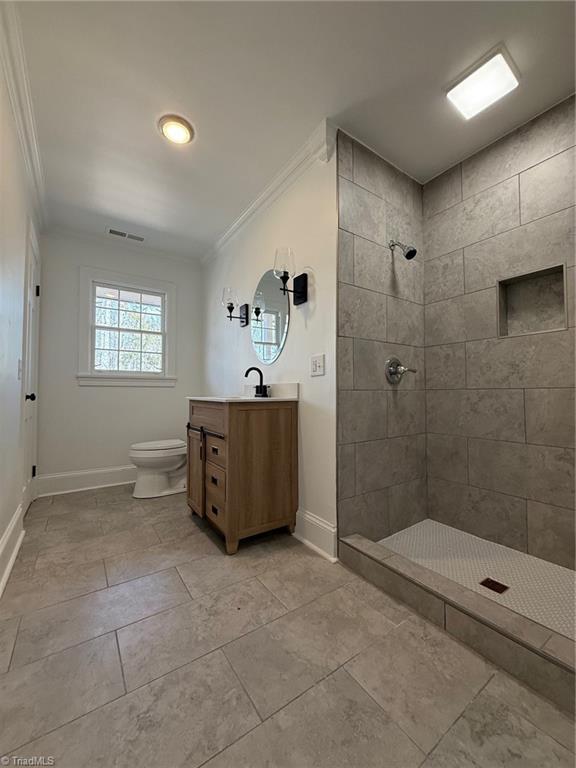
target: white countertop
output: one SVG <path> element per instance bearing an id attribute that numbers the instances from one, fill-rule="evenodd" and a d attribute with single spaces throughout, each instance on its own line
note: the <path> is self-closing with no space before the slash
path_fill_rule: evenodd
<path id="1" fill-rule="evenodd" d="M 240 402 L 244 403 L 249 402 L 254 403 L 286 401 L 298 401 L 298 397 L 269 397 L 265 398 L 234 396 L 229 397 L 207 396 L 187 396 L 186 399 L 196 401 L 217 402 L 221 403 Z"/>

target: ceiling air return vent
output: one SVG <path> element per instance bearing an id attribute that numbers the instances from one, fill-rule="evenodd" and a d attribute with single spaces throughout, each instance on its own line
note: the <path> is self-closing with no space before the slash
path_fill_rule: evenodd
<path id="1" fill-rule="evenodd" d="M 109 227 L 108 234 L 119 237 L 124 238 L 131 241 L 140 243 L 144 242 L 144 237 L 135 234 L 129 233 L 115 229 Z"/>

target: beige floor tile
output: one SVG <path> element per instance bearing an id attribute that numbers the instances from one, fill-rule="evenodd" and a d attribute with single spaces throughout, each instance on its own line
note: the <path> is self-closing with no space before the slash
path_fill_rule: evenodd
<path id="1" fill-rule="evenodd" d="M 141 768 L 146 765 L 161 768 L 195 768 L 236 740 L 259 723 L 259 718 L 224 656 L 219 650 L 208 656 L 168 675 L 37 740 L 18 750 L 19 755 L 53 755 L 57 768 Z"/>
<path id="2" fill-rule="evenodd" d="M 550 703 L 503 672 L 499 671 L 490 681 L 485 689 L 487 693 L 501 700 L 519 714 L 538 728 L 546 733 L 572 752 L 575 750 L 575 726 L 574 719 L 567 716 Z"/>
<path id="3" fill-rule="evenodd" d="M 423 768 L 476 768 L 485 766 L 491 768 L 574 768 L 574 755 L 507 706 L 504 702 L 483 691 L 465 711 L 424 763 Z"/>
<path id="4" fill-rule="evenodd" d="M 226 646 L 224 650 L 262 717 L 267 717 L 361 651 L 382 638 L 395 626 L 381 614 L 355 598 L 346 589 L 341 588 L 309 604 Z"/>
<path id="5" fill-rule="evenodd" d="M 461 645 L 433 625 L 418 619 L 410 619 L 346 665 L 348 671 L 419 746 L 426 752 L 430 751 L 441 737 L 492 675 L 492 668 L 478 656 Z"/>
<path id="6" fill-rule="evenodd" d="M 35 528 L 26 531 L 24 541 L 31 551 L 34 546 L 39 552 L 45 553 L 49 550 L 53 552 L 86 542 L 94 538 L 102 536 L 102 530 L 99 524 L 96 520 L 85 521 L 84 519 L 77 521 L 70 521 L 70 524 L 64 528 L 58 529 L 50 529 L 42 530 Z M 44 524 L 48 521 L 43 520 Z"/>
<path id="7" fill-rule="evenodd" d="M 267 588 L 290 609 L 299 607 L 351 581 L 355 578 L 354 574 L 339 564 L 330 562 L 319 556 L 305 550 L 301 550 L 296 553 L 286 550 L 277 558 L 272 558 L 270 569 L 258 576 Z"/>
<path id="8" fill-rule="evenodd" d="M 78 565 L 124 553 L 137 549 L 148 547 L 158 543 L 157 535 L 151 526 L 143 525 L 137 529 L 105 534 L 77 544 L 69 544 L 50 550 L 42 551 L 39 555 L 35 565 L 37 570 L 53 565 L 66 566 Z"/>
<path id="9" fill-rule="evenodd" d="M 0 620 L 0 675 L 8 670 L 16 637 L 19 622 L 19 618 Z"/>
<path id="10" fill-rule="evenodd" d="M 399 728 L 343 670 L 339 670 L 207 763 L 206 768 L 417 768 L 425 756 Z"/>
<path id="11" fill-rule="evenodd" d="M 146 577 L 70 600 L 29 614 L 22 619 L 14 651 L 13 666 L 18 667 L 42 657 L 121 627 L 190 600 L 189 595 L 177 573 L 173 570 Z"/>
<path id="12" fill-rule="evenodd" d="M 47 566 L 41 571 L 35 571 L 28 577 L 15 580 L 10 579 L 0 600 L 0 620 L 8 617 L 22 615 L 87 593 L 106 588 L 107 584 L 103 561 L 96 561 L 84 565 L 68 567 L 56 566 Z"/>
<path id="13" fill-rule="evenodd" d="M 197 658 L 281 616 L 287 610 L 259 581 L 252 579 L 202 597 L 198 600 L 161 613 L 119 630 L 118 637 L 127 686 L 131 690 Z"/>
<path id="14" fill-rule="evenodd" d="M 109 634 L 12 671 L 0 677 L 0 754 L 4 754 L 124 694 L 124 687 L 115 635 Z"/>
<path id="15" fill-rule="evenodd" d="M 208 524 L 205 524 L 197 518 L 193 519 L 188 516 L 184 517 L 179 513 L 175 514 L 179 516 L 172 519 L 168 518 L 156 523 L 150 517 L 150 522 L 153 526 L 161 542 L 176 541 L 189 534 L 202 532 L 206 530 Z"/>
<path id="16" fill-rule="evenodd" d="M 145 548 L 137 549 L 115 557 L 107 558 L 105 562 L 108 580 L 111 585 L 119 583 L 176 566 L 187 561 L 221 552 L 214 539 L 203 533 L 189 535 L 180 540 L 161 543 Z"/>
<path id="17" fill-rule="evenodd" d="M 346 585 L 346 589 L 352 593 L 357 598 L 362 600 L 376 610 L 380 612 L 390 621 L 394 624 L 398 625 L 415 615 L 407 606 L 397 601 L 379 588 L 368 582 L 359 578 Z"/>
<path id="18" fill-rule="evenodd" d="M 258 575 L 268 568 L 268 562 L 261 553 L 257 554 L 251 550 L 244 550 L 240 549 L 235 556 L 224 556 L 220 553 L 198 559 L 179 565 L 177 569 L 192 596 L 196 598 Z"/>

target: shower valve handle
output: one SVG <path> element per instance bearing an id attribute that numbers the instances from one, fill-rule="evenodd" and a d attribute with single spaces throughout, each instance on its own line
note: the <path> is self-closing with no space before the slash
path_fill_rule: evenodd
<path id="1" fill-rule="evenodd" d="M 409 368 L 402 365 L 399 359 L 395 357 L 393 357 L 385 361 L 385 374 L 389 384 L 396 385 L 400 383 L 405 373 L 410 372 L 417 373 L 416 369 Z"/>

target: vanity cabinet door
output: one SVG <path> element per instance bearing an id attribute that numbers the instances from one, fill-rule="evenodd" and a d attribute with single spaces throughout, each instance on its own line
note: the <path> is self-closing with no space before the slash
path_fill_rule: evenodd
<path id="1" fill-rule="evenodd" d="M 187 488 L 188 504 L 193 511 L 201 517 L 204 517 L 204 456 L 203 433 L 200 429 L 188 428 L 188 469 Z"/>

